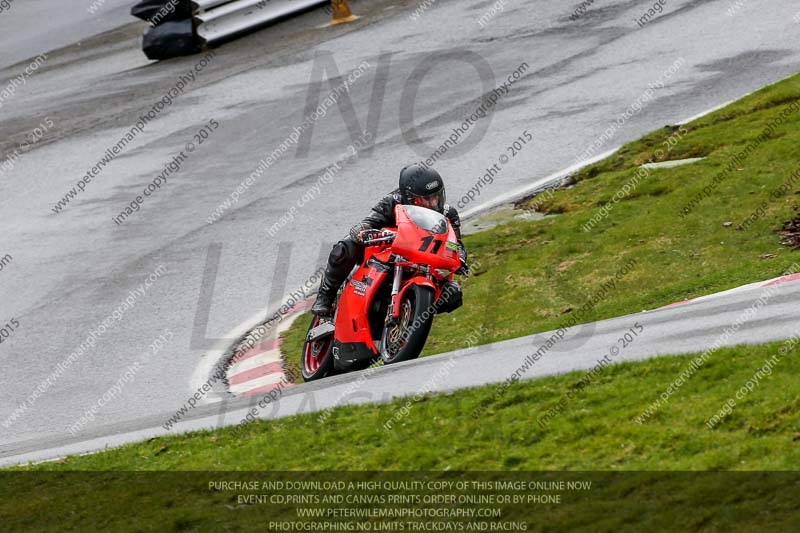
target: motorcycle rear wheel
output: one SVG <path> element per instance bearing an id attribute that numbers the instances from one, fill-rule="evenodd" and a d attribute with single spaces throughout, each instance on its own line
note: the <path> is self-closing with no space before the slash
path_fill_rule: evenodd
<path id="1" fill-rule="evenodd" d="M 333 374 L 334 366 L 334 359 L 332 351 L 334 335 L 330 335 L 313 342 L 305 341 L 303 345 L 303 349 L 301 361 L 301 371 L 303 379 L 307 382 L 318 380 Z M 309 331 L 318 325 L 320 320 L 319 316 L 313 316 L 309 327 Z"/>
<path id="2" fill-rule="evenodd" d="M 431 288 L 417 285 L 413 285 L 406 290 L 400 302 L 400 313 L 398 318 L 385 325 L 381 338 L 380 349 L 380 354 L 384 364 L 392 364 L 417 358 L 423 349 L 435 315 L 433 304 L 434 293 Z"/>

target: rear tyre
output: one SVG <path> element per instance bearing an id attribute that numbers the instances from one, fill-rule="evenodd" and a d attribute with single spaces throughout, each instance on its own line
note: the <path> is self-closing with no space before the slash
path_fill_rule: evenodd
<path id="1" fill-rule="evenodd" d="M 334 360 L 332 351 L 334 335 L 330 335 L 310 343 L 307 339 L 304 343 L 301 362 L 301 372 L 305 382 L 321 379 L 333 374 L 333 366 Z M 320 321 L 320 316 L 313 316 L 309 327 L 309 331 L 318 325 Z"/>
<path id="2" fill-rule="evenodd" d="M 422 351 L 431 327 L 434 315 L 433 301 L 434 291 L 430 288 L 417 285 L 413 285 L 406 290 L 400 302 L 400 313 L 398 318 L 386 324 L 382 333 L 380 350 L 381 358 L 386 365 L 417 358 Z"/>

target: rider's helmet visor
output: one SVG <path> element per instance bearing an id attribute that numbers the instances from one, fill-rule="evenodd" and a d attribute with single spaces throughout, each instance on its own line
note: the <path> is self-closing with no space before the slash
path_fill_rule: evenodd
<path id="1" fill-rule="evenodd" d="M 441 212 L 445 204 L 446 195 L 443 186 L 439 191 L 425 195 L 419 195 L 411 194 L 412 205 L 423 207 Z"/>

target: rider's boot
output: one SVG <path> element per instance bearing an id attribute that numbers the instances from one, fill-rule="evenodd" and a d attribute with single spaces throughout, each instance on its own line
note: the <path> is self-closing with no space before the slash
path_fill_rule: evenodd
<path id="1" fill-rule="evenodd" d="M 348 237 L 333 246 L 320 286 L 316 300 L 311 310 L 314 315 L 322 317 L 331 317 L 333 304 L 338 290 L 354 266 L 363 259 L 363 249 L 353 240 Z"/>
<path id="2" fill-rule="evenodd" d="M 337 279 L 336 272 L 331 272 L 331 268 L 327 267 L 324 274 L 317 296 L 316 300 L 311 309 L 312 313 L 317 316 L 330 318 L 332 315 L 332 308 L 338 289 L 341 284 L 342 280 Z"/>

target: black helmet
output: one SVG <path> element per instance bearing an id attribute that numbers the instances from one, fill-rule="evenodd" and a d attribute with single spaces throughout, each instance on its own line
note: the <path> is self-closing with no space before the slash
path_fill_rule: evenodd
<path id="1" fill-rule="evenodd" d="M 443 181 L 440 175 L 436 170 L 424 167 L 418 164 L 414 164 L 405 167 L 401 170 L 399 180 L 399 190 L 402 196 L 404 204 L 415 205 L 435 210 L 441 213 L 443 212 L 446 199 Z"/>

